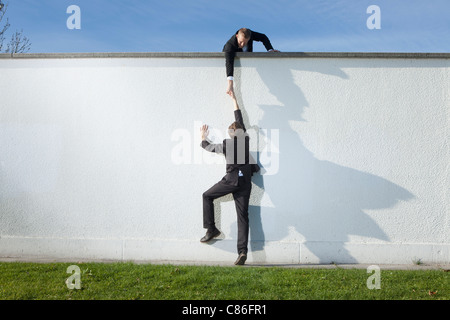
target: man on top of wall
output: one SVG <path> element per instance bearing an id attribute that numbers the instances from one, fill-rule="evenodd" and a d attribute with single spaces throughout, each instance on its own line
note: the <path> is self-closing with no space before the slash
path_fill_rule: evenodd
<path id="1" fill-rule="evenodd" d="M 268 52 L 280 52 L 273 48 L 268 37 L 264 34 L 256 32 L 246 28 L 240 28 L 227 42 L 223 48 L 223 52 L 225 52 L 226 64 L 226 69 L 228 84 L 226 92 L 228 94 L 234 93 L 233 85 L 234 77 L 234 61 L 236 52 L 253 52 L 253 41 L 262 42 Z"/>

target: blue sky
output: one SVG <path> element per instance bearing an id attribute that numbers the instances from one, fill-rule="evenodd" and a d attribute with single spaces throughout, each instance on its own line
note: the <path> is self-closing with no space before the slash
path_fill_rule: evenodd
<path id="1" fill-rule="evenodd" d="M 30 38 L 32 44 L 30 52 L 218 52 L 235 31 L 242 26 L 267 34 L 276 50 L 288 52 L 450 52 L 450 0 L 296 0 L 287 1 L 265 0 L 121 0 L 1 0 L 9 4 L 7 13 L 11 26 L 10 31 L 23 29 L 24 35 Z M 68 30 L 66 23 L 70 15 L 65 12 L 70 5 L 78 5 L 81 10 L 81 30 Z M 381 13 L 381 29 L 368 30 L 366 22 L 370 15 L 366 12 L 369 5 L 378 5 Z M 255 45 L 255 51 L 264 51 L 263 45 Z"/>

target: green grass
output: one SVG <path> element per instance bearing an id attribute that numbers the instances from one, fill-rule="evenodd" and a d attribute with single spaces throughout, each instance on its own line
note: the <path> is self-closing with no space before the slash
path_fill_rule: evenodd
<path id="1" fill-rule="evenodd" d="M 13 299 L 64 300 L 76 300 L 89 299 L 96 300 L 123 299 L 214 300 L 287 300 L 320 299 L 411 299 L 450 300 L 449 273 L 442 270 L 381 270 L 381 289 L 368 290 L 366 283 L 369 275 L 365 269 L 343 269 L 339 268 L 327 269 L 260 267 L 182 266 L 124 263 L 49 263 L 51 264 L 7 262 L 0 264 L 0 299 L 5 300 Z M 81 289 L 69 289 L 64 281 L 72 275 L 66 272 L 68 267 L 74 264 L 80 268 Z"/>

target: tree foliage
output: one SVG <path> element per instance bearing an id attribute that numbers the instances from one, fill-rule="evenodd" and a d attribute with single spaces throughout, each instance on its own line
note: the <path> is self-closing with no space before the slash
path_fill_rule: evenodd
<path id="1" fill-rule="evenodd" d="M 9 38 L 7 33 L 11 26 L 8 19 L 6 16 L 8 5 L 7 3 L 2 6 L 1 0 L 0 3 L 0 53 L 12 53 L 10 54 L 19 53 L 25 53 L 29 51 L 31 47 L 30 39 L 23 34 L 23 30 L 15 30 Z M 9 39 L 7 41 L 7 36 Z"/>

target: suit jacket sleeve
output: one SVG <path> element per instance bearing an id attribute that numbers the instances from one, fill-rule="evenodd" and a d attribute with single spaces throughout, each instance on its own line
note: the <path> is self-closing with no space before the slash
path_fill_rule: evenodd
<path id="1" fill-rule="evenodd" d="M 202 140 L 201 145 L 201 147 L 207 151 L 216 153 L 220 154 L 224 154 L 224 145 L 222 144 L 213 144 L 206 140 Z"/>
<path id="2" fill-rule="evenodd" d="M 236 122 L 240 123 L 245 133 L 246 130 L 243 119 L 242 115 L 241 110 L 240 111 L 239 109 L 234 111 L 235 119 Z"/>
<path id="3" fill-rule="evenodd" d="M 254 41 L 264 42 L 263 43 L 267 51 L 272 50 L 273 50 L 273 46 L 272 46 L 270 41 L 268 37 L 264 34 L 253 31 L 252 32 L 252 37 Z"/>
<path id="4" fill-rule="evenodd" d="M 226 69 L 227 77 L 229 76 L 233 76 L 234 72 L 234 65 L 235 55 L 239 48 L 238 48 L 235 36 L 232 36 L 225 45 L 223 49 L 223 51 L 225 54 L 226 65 Z"/>
<path id="5" fill-rule="evenodd" d="M 234 68 L 235 52 L 233 51 L 228 51 L 230 52 L 225 52 L 226 68 L 226 73 L 227 77 L 232 76 L 234 76 Z"/>

